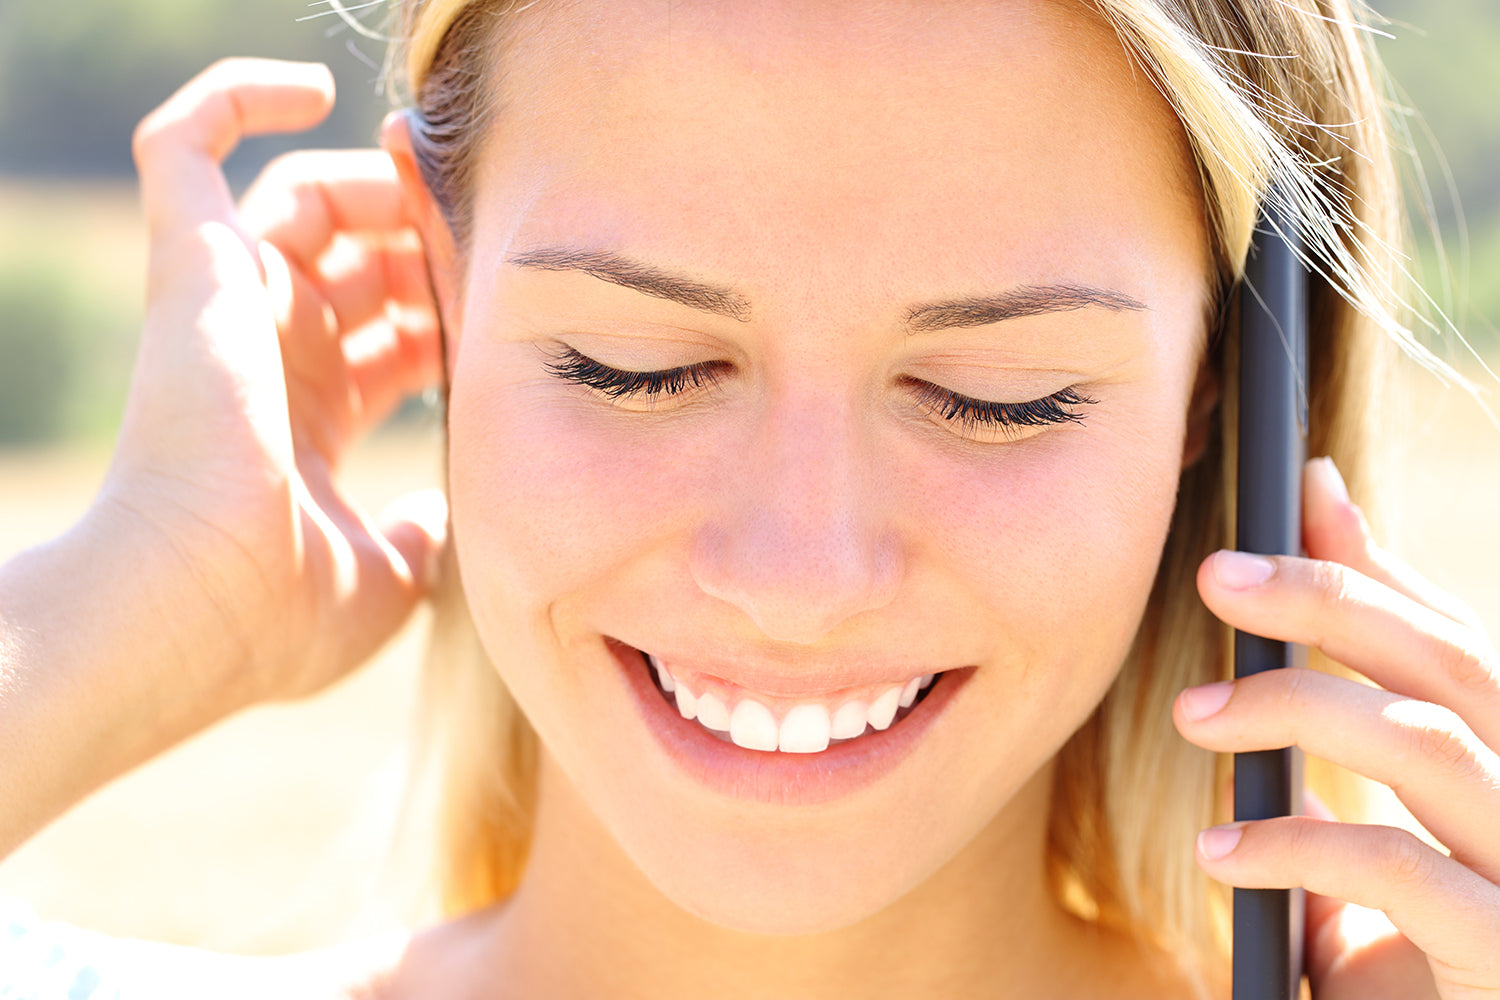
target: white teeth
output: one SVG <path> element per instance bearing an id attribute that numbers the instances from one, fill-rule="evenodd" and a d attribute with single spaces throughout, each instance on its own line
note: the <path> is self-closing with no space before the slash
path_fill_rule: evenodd
<path id="1" fill-rule="evenodd" d="M 696 720 L 707 729 L 727 736 L 737 745 L 746 749 L 795 753 L 816 753 L 826 750 L 832 740 L 850 740 L 864 735 L 868 726 L 879 732 L 890 728 L 899 710 L 912 707 L 921 692 L 933 684 L 936 674 L 925 674 L 884 690 L 872 702 L 856 699 L 845 702 L 831 713 L 827 705 L 809 702 L 793 705 L 779 721 L 767 704 L 742 696 L 730 711 L 729 699 L 710 691 L 697 695 L 652 654 L 645 657 L 662 690 L 675 700 L 678 711 L 685 720 Z"/>
<path id="2" fill-rule="evenodd" d="M 862 735 L 866 727 L 868 718 L 868 706 L 863 701 L 855 700 L 845 703 L 836 710 L 831 721 L 831 737 L 835 739 L 850 739 Z"/>
<path id="3" fill-rule="evenodd" d="M 676 689 L 676 679 L 661 664 L 654 655 L 648 654 L 648 659 L 662 689 L 669 694 L 673 694 Z"/>
<path id="4" fill-rule="evenodd" d="M 782 720 L 779 730 L 779 748 L 782 752 L 795 753 L 813 753 L 820 752 L 828 747 L 831 736 L 831 722 L 826 708 L 816 704 L 801 704 L 793 707 Z"/>
<path id="5" fill-rule="evenodd" d="M 898 703 L 902 693 L 902 687 L 892 687 L 881 694 L 871 705 L 869 711 L 869 723 L 877 730 L 885 730 L 891 725 L 898 707 Z"/>
<path id="6" fill-rule="evenodd" d="M 696 699 L 697 720 L 707 728 L 720 732 L 727 732 L 731 730 L 731 722 L 729 710 L 724 701 L 711 693 L 705 692 Z"/>
<path id="7" fill-rule="evenodd" d="M 741 700 L 736 706 L 730 720 L 729 732 L 732 742 L 743 748 L 764 751 L 773 751 L 777 749 L 779 741 L 778 725 L 774 716 L 767 707 L 751 699 L 746 698 Z"/>

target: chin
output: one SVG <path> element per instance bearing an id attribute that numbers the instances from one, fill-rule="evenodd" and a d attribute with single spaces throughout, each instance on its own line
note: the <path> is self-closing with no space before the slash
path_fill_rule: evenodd
<path id="1" fill-rule="evenodd" d="M 747 859 L 714 868 L 719 877 L 707 885 L 677 867 L 652 882 L 663 895 L 687 913 L 719 927 L 745 933 L 782 936 L 803 936 L 834 932 L 859 923 L 883 911 L 908 893 L 928 872 L 897 872 L 881 861 L 846 856 L 837 870 L 825 870 L 820 877 L 810 877 L 804 865 L 789 865 L 785 857 L 757 863 Z"/>

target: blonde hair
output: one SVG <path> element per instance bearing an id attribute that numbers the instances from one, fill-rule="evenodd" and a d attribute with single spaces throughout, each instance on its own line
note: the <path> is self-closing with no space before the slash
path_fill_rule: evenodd
<path id="1" fill-rule="evenodd" d="M 1371 395 L 1383 382 L 1384 359 L 1397 344 L 1421 354 L 1399 319 L 1399 192 L 1387 131 L 1382 72 L 1365 27 L 1371 15 L 1357 0 L 1096 0 L 1088 5 L 1113 25 L 1123 44 L 1171 103 L 1186 129 L 1200 174 L 1222 306 L 1212 346 L 1226 390 L 1221 424 L 1201 460 L 1185 470 L 1166 548 L 1137 638 L 1110 692 L 1061 752 L 1049 828 L 1049 870 L 1060 899 L 1077 912 L 1175 954 L 1203 991 L 1221 990 L 1227 949 L 1226 894 L 1198 872 L 1191 842 L 1198 829 L 1224 818 L 1225 764 L 1181 741 L 1170 720 L 1173 698 L 1182 688 L 1228 675 L 1228 630 L 1201 605 L 1193 579 L 1205 555 L 1232 542 L 1236 336 L 1231 291 L 1241 277 L 1259 207 L 1273 190 L 1307 236 L 1310 262 L 1330 280 L 1313 294 L 1309 393 L 1313 416 L 1309 452 L 1334 457 L 1357 500 L 1367 497 Z M 437 793 L 442 911 L 463 912 L 504 899 L 524 872 L 534 805 L 536 736 L 487 661 L 472 628 L 451 554 L 441 592 L 428 680 L 425 740 Z M 504 34 L 518 0 L 405 0 L 401 5 L 406 77 L 415 112 L 413 135 L 419 163 L 461 246 L 470 234 L 469 193 L 480 140 L 494 114 Z M 1309 781 L 1331 789 L 1333 780 L 1313 772 Z"/>

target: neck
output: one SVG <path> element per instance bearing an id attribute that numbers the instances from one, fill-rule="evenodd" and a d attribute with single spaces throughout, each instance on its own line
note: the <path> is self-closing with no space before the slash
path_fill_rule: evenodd
<path id="1" fill-rule="evenodd" d="M 487 977 L 524 996 L 589 997 L 622 995 L 621 984 L 630 984 L 629 994 L 671 1000 L 709 995 L 724 998 L 779 996 L 803 1000 L 855 996 L 876 998 L 932 994 L 951 998 L 1069 995 L 1063 987 L 1089 965 L 1083 952 L 1091 932 L 1059 908 L 1045 882 L 1044 850 L 1052 768 L 1044 768 L 974 840 L 922 884 L 876 914 L 838 930 L 803 936 L 776 936 L 742 932 L 710 924 L 681 909 L 652 886 L 578 797 L 565 777 L 548 760 L 543 763 L 533 850 L 522 887 L 496 915 Z"/>

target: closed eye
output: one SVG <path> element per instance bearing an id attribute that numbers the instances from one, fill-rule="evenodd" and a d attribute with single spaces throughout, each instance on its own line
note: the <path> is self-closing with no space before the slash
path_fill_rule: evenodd
<path id="1" fill-rule="evenodd" d="M 559 378 L 589 387 L 613 399 L 637 398 L 650 401 L 714 385 L 729 366 L 728 362 L 708 361 L 656 371 L 632 371 L 613 368 L 585 355 L 573 348 L 567 346 L 560 357 L 548 363 L 547 370 Z"/>
<path id="2" fill-rule="evenodd" d="M 913 391 L 919 404 L 933 416 L 971 434 L 978 432 L 999 432 L 1007 439 L 1021 436 L 1025 430 L 1067 423 L 1082 423 L 1085 415 L 1077 408 L 1095 404 L 1097 400 L 1084 395 L 1071 386 L 1042 398 L 1019 402 L 999 402 L 976 399 L 919 379 L 907 377 L 901 381 Z"/>

